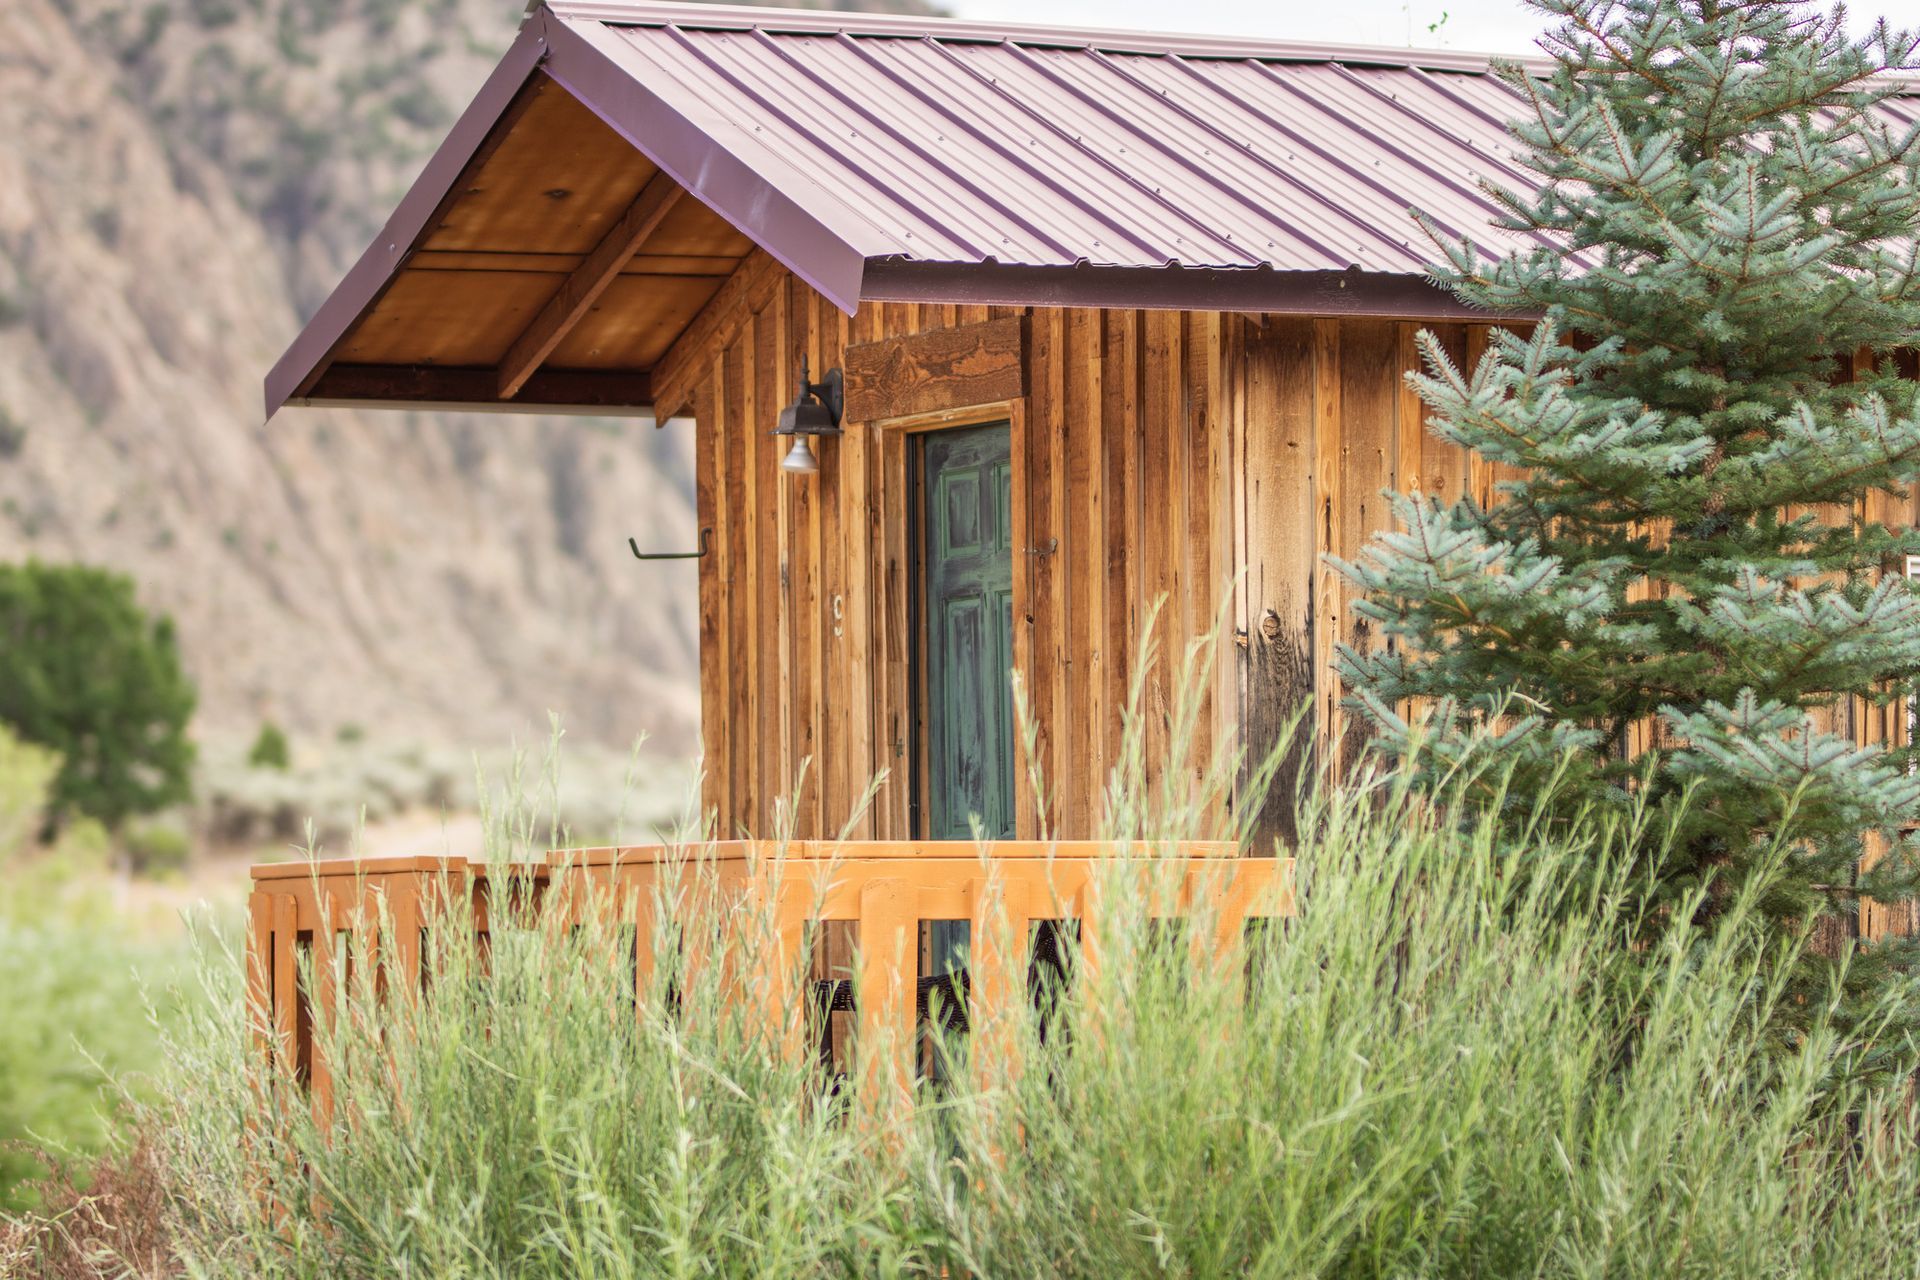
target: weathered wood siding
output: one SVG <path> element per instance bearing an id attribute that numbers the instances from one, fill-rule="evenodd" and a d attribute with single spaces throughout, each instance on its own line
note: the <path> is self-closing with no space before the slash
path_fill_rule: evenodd
<path id="1" fill-rule="evenodd" d="M 1189 643 L 1226 623 L 1208 662 L 1203 750 L 1223 744 L 1262 749 L 1303 699 L 1316 704 L 1321 736 L 1339 732 L 1338 691 L 1329 671 L 1335 640 L 1356 635 L 1345 591 L 1317 557 L 1327 550 L 1350 558 L 1388 518 L 1381 489 L 1414 486 L 1449 497 L 1493 480 L 1426 433 L 1400 374 L 1414 364 L 1413 323 L 1204 314 L 872 304 L 848 319 L 783 270 L 736 294 L 736 314 L 699 326 L 705 343 L 688 380 L 697 429 L 699 519 L 713 530 L 713 554 L 701 563 L 700 613 L 707 800 L 723 834 L 830 836 L 852 819 L 871 779 L 886 774 L 854 834 L 867 838 L 912 839 L 908 439 L 915 426 L 1011 418 L 1014 454 L 1016 662 L 1035 724 L 1044 796 L 1037 801 L 1021 762 L 1020 836 L 1094 834 L 1148 615 L 1160 600 L 1159 660 L 1147 680 L 1148 759 L 1163 761 L 1176 668 Z M 805 357 L 816 372 L 845 365 L 853 381 L 844 437 L 819 444 L 820 474 L 795 480 L 779 472 L 780 444 L 767 435 Z M 1436 328 L 1457 357 L 1478 354 L 1485 331 L 1456 323 Z M 1018 371 L 1007 367 L 1007 342 L 1024 352 Z"/>

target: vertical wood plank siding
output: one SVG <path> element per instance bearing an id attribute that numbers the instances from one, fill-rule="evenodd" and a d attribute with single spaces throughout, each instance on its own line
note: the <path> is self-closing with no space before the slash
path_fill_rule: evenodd
<path id="1" fill-rule="evenodd" d="M 1041 797 L 1019 762 L 1018 835 L 1087 838 L 1098 833 L 1105 784 L 1119 754 L 1129 689 L 1146 657 L 1137 640 L 1157 605 L 1154 664 L 1143 699 L 1151 769 L 1164 768 L 1179 665 L 1221 617 L 1226 631 L 1202 657 L 1201 748 L 1264 753 L 1304 701 L 1319 713 L 1283 771 L 1276 795 L 1289 797 L 1320 739 L 1338 731 L 1340 691 L 1329 669 L 1335 642 L 1362 640 L 1343 587 L 1316 558 L 1324 551 L 1351 558 L 1390 516 L 1380 490 L 1397 485 L 1453 498 L 1478 479 L 1463 454 L 1430 438 L 1400 375 L 1416 361 L 1413 323 L 1230 314 L 882 304 L 847 318 L 787 272 L 740 298 L 743 315 L 721 325 L 695 398 L 697 495 L 715 552 L 700 563 L 705 794 L 721 836 L 832 837 L 849 823 L 862 839 L 914 839 L 909 436 L 902 424 L 847 421 L 843 437 L 819 442 L 820 474 L 795 480 L 779 472 L 780 443 L 766 435 L 791 393 L 803 353 L 816 372 L 844 365 L 847 346 L 1006 318 L 1026 318 L 1026 397 L 1013 403 L 1015 660 L 1036 725 Z M 1446 323 L 1435 331 L 1455 359 L 1484 348 L 1482 327 Z M 1285 803 L 1275 803 L 1263 833 L 1286 838 Z M 885 773 L 868 810 L 860 807 L 871 781 Z"/>

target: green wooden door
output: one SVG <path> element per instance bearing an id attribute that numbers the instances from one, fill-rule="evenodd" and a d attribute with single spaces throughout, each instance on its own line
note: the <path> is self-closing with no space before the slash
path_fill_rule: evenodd
<path id="1" fill-rule="evenodd" d="M 988 838 L 1011 838 L 1014 833 L 1015 734 L 1011 693 L 1012 645 L 1012 583 L 1010 430 L 1005 424 L 928 434 L 922 445 L 924 686 L 923 738 L 928 835 L 935 839 L 970 839 L 975 817 Z"/>

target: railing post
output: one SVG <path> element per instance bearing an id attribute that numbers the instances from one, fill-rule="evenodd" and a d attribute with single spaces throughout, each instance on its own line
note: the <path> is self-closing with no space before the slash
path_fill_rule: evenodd
<path id="1" fill-rule="evenodd" d="M 269 1085 L 274 1055 L 272 1030 L 273 1006 L 272 976 L 273 942 L 272 899 L 263 891 L 256 888 L 249 894 L 246 963 L 247 1018 L 250 1042 L 255 1052 L 255 1070 L 265 1070 L 264 1085 Z"/>
<path id="2" fill-rule="evenodd" d="M 914 1044 L 917 967 L 917 892 L 903 879 L 886 878 L 869 881 L 861 890 L 859 913 L 859 957 L 857 999 L 860 1030 L 858 1046 L 864 1069 L 863 1107 L 871 1121 L 880 1124 L 900 1117 L 911 1103 L 910 1055 Z"/>

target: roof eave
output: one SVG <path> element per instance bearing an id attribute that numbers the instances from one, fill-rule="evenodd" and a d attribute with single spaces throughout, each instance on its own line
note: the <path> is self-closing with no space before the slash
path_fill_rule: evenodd
<path id="1" fill-rule="evenodd" d="M 862 298 L 869 301 L 948 304 L 1213 311 L 1402 319 L 1434 322 L 1532 318 L 1518 314 L 1507 316 L 1468 306 L 1446 290 L 1421 276 L 1357 271 L 1276 271 L 1270 268 L 1121 267 L 1086 264 L 1053 267 L 993 263 L 931 263 L 891 258 L 868 261 Z"/>
<path id="2" fill-rule="evenodd" d="M 301 397 L 324 371 L 338 345 L 358 318 L 377 300 L 406 261 L 411 249 L 499 118 L 548 54 L 544 23 L 529 21 L 422 171 L 380 233 L 325 301 L 269 372 L 265 381 L 265 407 L 268 420 L 284 405 Z"/>
<path id="3" fill-rule="evenodd" d="M 269 372 L 265 381 L 265 410 L 269 420 L 284 405 L 322 402 L 309 394 L 325 372 L 341 340 L 387 288 L 497 122 L 536 71 L 544 72 L 687 190 L 849 315 L 861 299 L 866 255 L 731 153 L 620 67 L 608 48 L 542 7 L 526 20 L 517 39 L 437 150 L 385 226 Z M 532 413 L 538 408 L 518 397 L 508 408 Z"/>

